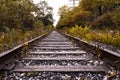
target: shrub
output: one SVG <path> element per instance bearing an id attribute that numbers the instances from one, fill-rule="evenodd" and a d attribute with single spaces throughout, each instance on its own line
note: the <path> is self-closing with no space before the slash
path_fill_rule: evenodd
<path id="1" fill-rule="evenodd" d="M 90 26 L 81 27 L 83 26 L 79 26 L 75 25 L 77 26 L 70 28 L 72 29 L 69 29 L 68 33 L 72 35 L 81 38 L 79 39 L 84 39 L 88 41 L 89 42 L 94 41 L 98 41 L 96 42 L 102 43 L 107 45 L 111 45 L 115 47 L 120 47 L 120 37 L 119 34 L 120 36 L 119 32 L 120 33 L 118 30 L 117 32 L 113 31 L 112 32 L 111 34 L 111 30 L 108 29 L 99 31 L 97 30 L 92 30 L 88 27 Z"/>

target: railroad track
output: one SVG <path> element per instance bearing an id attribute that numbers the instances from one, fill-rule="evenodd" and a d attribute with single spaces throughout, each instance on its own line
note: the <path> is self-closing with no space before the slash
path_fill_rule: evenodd
<path id="1" fill-rule="evenodd" d="M 42 39 L 37 41 L 37 44 L 35 45 L 31 45 L 33 46 L 28 49 L 24 51 L 27 51 L 23 53 L 27 55 L 20 57 L 22 54 L 12 59 L 12 63 L 6 66 L 1 68 L 0 75 L 0 80 L 110 80 L 120 80 L 119 71 L 116 70 L 115 67 L 111 66 L 109 63 L 105 62 L 97 57 L 92 53 L 87 50 L 87 48 L 82 49 L 84 48 L 78 46 L 82 44 L 76 45 L 79 43 L 75 43 L 70 40 L 70 39 L 55 31 L 54 31 Z M 19 50 L 18 50 L 16 54 L 19 55 L 17 54 L 21 49 Z M 109 79 L 107 79 L 108 77 L 109 75 Z"/>

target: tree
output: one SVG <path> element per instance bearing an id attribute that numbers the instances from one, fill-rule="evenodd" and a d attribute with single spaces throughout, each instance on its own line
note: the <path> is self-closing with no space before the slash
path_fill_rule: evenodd
<path id="1" fill-rule="evenodd" d="M 57 27 L 63 27 L 61 28 L 68 26 L 66 27 L 71 27 L 77 24 L 78 25 L 92 25 L 92 27 L 102 28 L 103 27 L 107 27 L 112 28 L 113 26 L 118 28 L 120 26 L 119 22 L 120 24 L 119 16 L 120 18 L 119 12 L 120 14 L 119 10 L 120 4 L 120 0 L 80 0 L 79 5 L 77 7 L 73 8 L 72 9 L 66 6 L 64 6 L 59 9 L 60 19 L 57 25 Z"/>
<path id="2" fill-rule="evenodd" d="M 38 10 L 36 14 L 37 14 L 37 18 L 41 20 L 45 26 L 48 26 L 50 23 L 52 25 L 54 20 L 53 19 L 53 15 L 52 17 L 53 12 L 52 14 L 53 8 L 49 6 L 48 5 L 46 1 L 41 1 L 36 5 L 38 6 Z"/>
<path id="3" fill-rule="evenodd" d="M 58 13 L 61 18 L 64 16 L 65 16 L 65 14 L 70 12 L 71 11 L 71 7 L 69 7 L 65 5 L 59 8 L 59 12 Z"/>
<path id="4" fill-rule="evenodd" d="M 119 30 L 120 28 L 120 7 L 114 11 L 111 15 L 111 18 L 113 22 Z"/>
<path id="5" fill-rule="evenodd" d="M 77 25 L 75 24 L 80 25 L 89 25 L 90 23 L 91 17 L 91 13 L 88 11 L 80 11 L 78 12 L 77 12 L 74 14 L 72 16 L 73 23 L 76 23 L 73 25 Z"/>
<path id="6" fill-rule="evenodd" d="M 0 20 L 1 30 L 5 29 L 4 28 L 4 27 L 8 27 L 9 29 L 16 28 L 20 28 L 22 29 L 27 28 L 31 29 L 33 26 L 34 22 L 33 22 L 35 17 L 34 16 L 34 15 L 30 13 L 34 11 L 35 11 L 35 6 L 32 2 L 31 0 L 0 0 L 0 5 L 1 3 L 0 8 Z"/>

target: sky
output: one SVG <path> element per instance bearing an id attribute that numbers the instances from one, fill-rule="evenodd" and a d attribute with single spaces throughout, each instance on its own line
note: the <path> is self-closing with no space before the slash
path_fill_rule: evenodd
<path id="1" fill-rule="evenodd" d="M 53 17 L 55 21 L 54 23 L 54 27 L 56 25 L 59 19 L 60 18 L 58 14 L 59 8 L 60 7 L 64 5 L 69 5 L 70 4 L 69 0 L 44 0 L 49 3 L 47 4 L 52 7 L 53 7 Z M 43 1 L 41 0 L 32 0 L 35 2 L 33 3 L 38 3 L 39 1 Z"/>

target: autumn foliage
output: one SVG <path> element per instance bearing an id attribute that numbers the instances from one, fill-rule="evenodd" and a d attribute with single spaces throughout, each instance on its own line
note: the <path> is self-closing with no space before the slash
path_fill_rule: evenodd
<path id="1" fill-rule="evenodd" d="M 60 14 L 60 19 L 57 25 L 57 28 L 65 27 L 68 26 L 66 27 L 71 27 L 75 25 L 91 25 L 92 28 L 100 28 L 98 29 L 105 28 L 113 28 L 111 29 L 115 28 L 120 29 L 120 13 L 119 15 L 120 11 L 120 1 L 118 0 L 82 0 L 78 3 L 80 4 L 76 7 L 70 8 L 72 7 L 65 6 L 61 7 L 59 12 L 62 12 L 58 14 Z M 63 9 L 64 11 L 64 12 L 62 11 Z"/>

